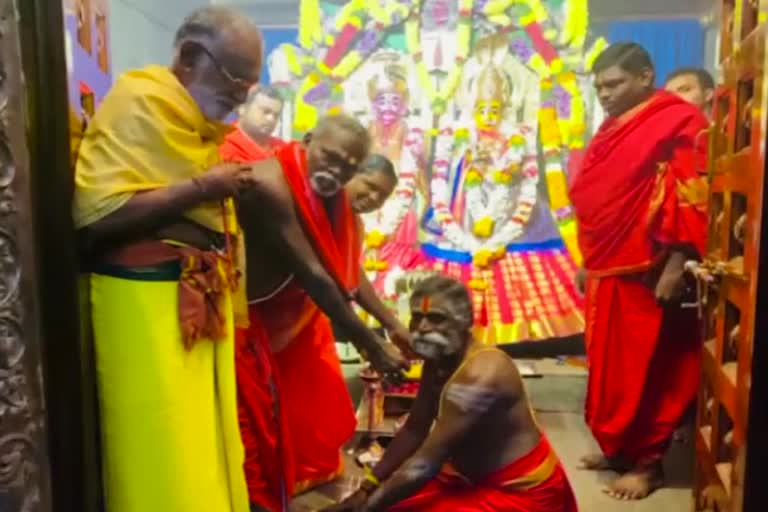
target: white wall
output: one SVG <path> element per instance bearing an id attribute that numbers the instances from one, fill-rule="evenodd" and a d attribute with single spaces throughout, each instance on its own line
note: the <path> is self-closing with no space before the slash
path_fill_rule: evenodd
<path id="1" fill-rule="evenodd" d="M 209 0 L 109 0 L 110 7 L 111 43 L 113 67 L 113 76 L 117 77 L 121 72 L 150 64 L 169 64 L 172 56 L 172 42 L 175 31 L 185 16 L 194 9 L 210 4 Z"/>

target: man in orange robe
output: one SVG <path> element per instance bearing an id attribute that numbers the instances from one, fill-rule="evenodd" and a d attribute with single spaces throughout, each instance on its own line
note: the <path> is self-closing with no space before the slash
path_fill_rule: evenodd
<path id="1" fill-rule="evenodd" d="M 428 278 L 417 285 L 410 299 L 412 349 L 425 360 L 423 375 L 417 396 L 405 424 L 389 445 L 380 462 L 367 471 L 367 478 L 358 490 L 338 505 L 327 508 L 325 512 L 495 512 L 577 512 L 574 496 L 566 475 L 555 453 L 536 423 L 519 373 L 512 359 L 498 348 L 484 346 L 472 338 L 473 307 L 466 287 L 459 281 L 440 275 Z"/>
<path id="2" fill-rule="evenodd" d="M 251 325 L 248 333 L 242 333 L 237 359 L 242 435 L 246 450 L 245 467 L 252 503 L 268 510 L 284 510 L 291 495 L 312 479 L 327 480 L 337 475 L 340 464 L 340 448 L 354 433 L 355 416 L 336 352 L 331 320 L 335 322 L 381 372 L 397 371 L 402 362 L 357 318 L 349 303 L 358 293 L 360 273 L 359 259 L 362 240 L 357 217 L 341 185 L 358 173 L 368 149 L 368 134 L 355 120 L 341 116 L 324 119 L 303 143 L 287 143 L 276 150 L 272 158 L 228 144 L 221 150 L 227 159 L 246 161 L 259 160 L 253 173 L 263 178 L 253 193 L 239 200 L 247 250 L 247 275 Z M 394 188 L 394 173 L 390 165 L 388 193 Z M 365 206 L 360 190 L 354 196 Z"/>
<path id="3" fill-rule="evenodd" d="M 238 120 L 236 124 L 236 129 L 227 136 L 226 142 L 221 149 L 222 156 L 225 160 L 252 161 L 263 159 L 273 155 L 278 148 L 286 143 L 273 135 L 282 114 L 283 102 L 279 92 L 274 88 L 269 86 L 265 87 L 257 86 L 249 92 L 246 102 L 238 110 Z"/>
<path id="4" fill-rule="evenodd" d="M 704 153 L 699 134 L 708 124 L 700 110 L 669 92 L 653 90 L 654 69 L 647 51 L 632 42 L 610 46 L 594 63 L 595 83 L 599 99 L 608 116 L 590 144 L 581 169 L 573 179 L 570 192 L 579 227 L 579 241 L 585 264 L 586 324 L 585 336 L 589 366 L 586 420 L 603 453 L 582 459 L 585 469 L 612 469 L 624 473 L 605 490 L 618 499 L 641 499 L 663 484 L 661 461 L 671 437 L 697 393 L 700 369 L 700 332 L 696 309 L 683 309 L 682 303 L 686 288 L 684 269 L 685 260 L 701 258 L 705 248 L 707 184 L 700 172 L 704 166 Z"/>

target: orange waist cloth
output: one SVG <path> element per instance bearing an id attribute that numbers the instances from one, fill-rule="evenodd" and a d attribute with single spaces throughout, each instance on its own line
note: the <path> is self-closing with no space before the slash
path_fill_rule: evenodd
<path id="1" fill-rule="evenodd" d="M 507 466 L 475 482 L 470 482 L 447 465 L 438 476 L 413 496 L 390 508 L 391 512 L 565 512 L 577 512 L 577 506 L 573 492 L 564 470 L 546 437 L 542 436 L 540 442 L 532 451 Z"/>
<path id="2" fill-rule="evenodd" d="M 244 469 L 251 503 L 259 505 L 275 512 L 285 512 L 288 498 L 292 495 L 294 478 L 293 457 L 283 398 L 280 393 L 279 377 L 276 364 L 269 343 L 269 338 L 258 312 L 251 309 L 249 330 L 238 329 L 236 333 L 236 364 L 238 391 L 238 404 L 241 435 L 245 451 Z"/>
<path id="3" fill-rule="evenodd" d="M 698 390 L 701 351 L 699 321 L 696 310 L 663 309 L 657 304 L 654 293 L 636 276 L 587 279 L 586 299 L 587 305 L 585 338 L 589 367 L 588 387 L 585 411 L 587 423 L 604 453 L 609 456 L 621 455 L 633 463 L 646 463 L 656 461 L 664 455 L 670 439 L 687 409 L 694 401 Z"/>
<path id="4" fill-rule="evenodd" d="M 268 301 L 251 305 L 251 311 L 258 313 L 271 340 L 289 340 L 282 350 L 274 354 L 280 379 L 280 392 L 283 399 L 285 416 L 292 443 L 295 472 L 295 492 L 299 493 L 333 479 L 341 473 L 341 449 L 354 433 L 356 422 L 353 406 L 347 389 L 336 349 L 334 336 L 330 321 L 315 305 L 302 289 L 294 282 Z"/>
<path id="5" fill-rule="evenodd" d="M 119 267 L 144 267 L 179 261 L 181 268 L 181 273 L 179 281 L 179 318 L 184 345 L 189 350 L 199 339 L 223 339 L 225 334 L 225 316 L 221 309 L 221 302 L 224 292 L 236 289 L 236 278 L 233 273 L 231 259 L 214 251 L 204 251 L 190 246 L 175 246 L 161 241 L 145 240 L 115 249 L 103 257 L 102 265 L 111 265 Z"/>

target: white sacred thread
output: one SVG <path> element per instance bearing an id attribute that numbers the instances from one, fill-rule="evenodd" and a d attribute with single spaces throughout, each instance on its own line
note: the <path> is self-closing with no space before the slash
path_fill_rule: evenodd
<path id="1" fill-rule="evenodd" d="M 445 400 L 451 403 L 464 413 L 469 413 L 475 415 L 481 415 L 487 412 L 494 405 L 500 394 L 497 390 L 489 387 L 475 384 L 469 384 L 449 383 L 445 390 Z"/>

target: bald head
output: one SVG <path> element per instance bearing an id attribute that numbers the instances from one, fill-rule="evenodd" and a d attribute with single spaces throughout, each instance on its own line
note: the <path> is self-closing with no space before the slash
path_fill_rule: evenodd
<path id="1" fill-rule="evenodd" d="M 173 66 L 173 71 L 195 100 L 205 116 L 212 120 L 221 120 L 246 100 L 249 90 L 257 84 L 261 73 L 263 45 L 262 37 L 258 28 L 247 16 L 232 8 L 216 6 L 198 9 L 185 18 L 174 38 L 175 56 Z"/>
<path id="2" fill-rule="evenodd" d="M 316 175 L 317 185 L 315 189 L 320 195 L 327 196 L 333 195 L 358 172 L 369 153 L 371 141 L 368 131 L 355 119 L 346 115 L 334 115 L 321 118 L 314 129 L 306 135 L 304 140 L 307 151 L 307 162 L 310 176 Z"/>

